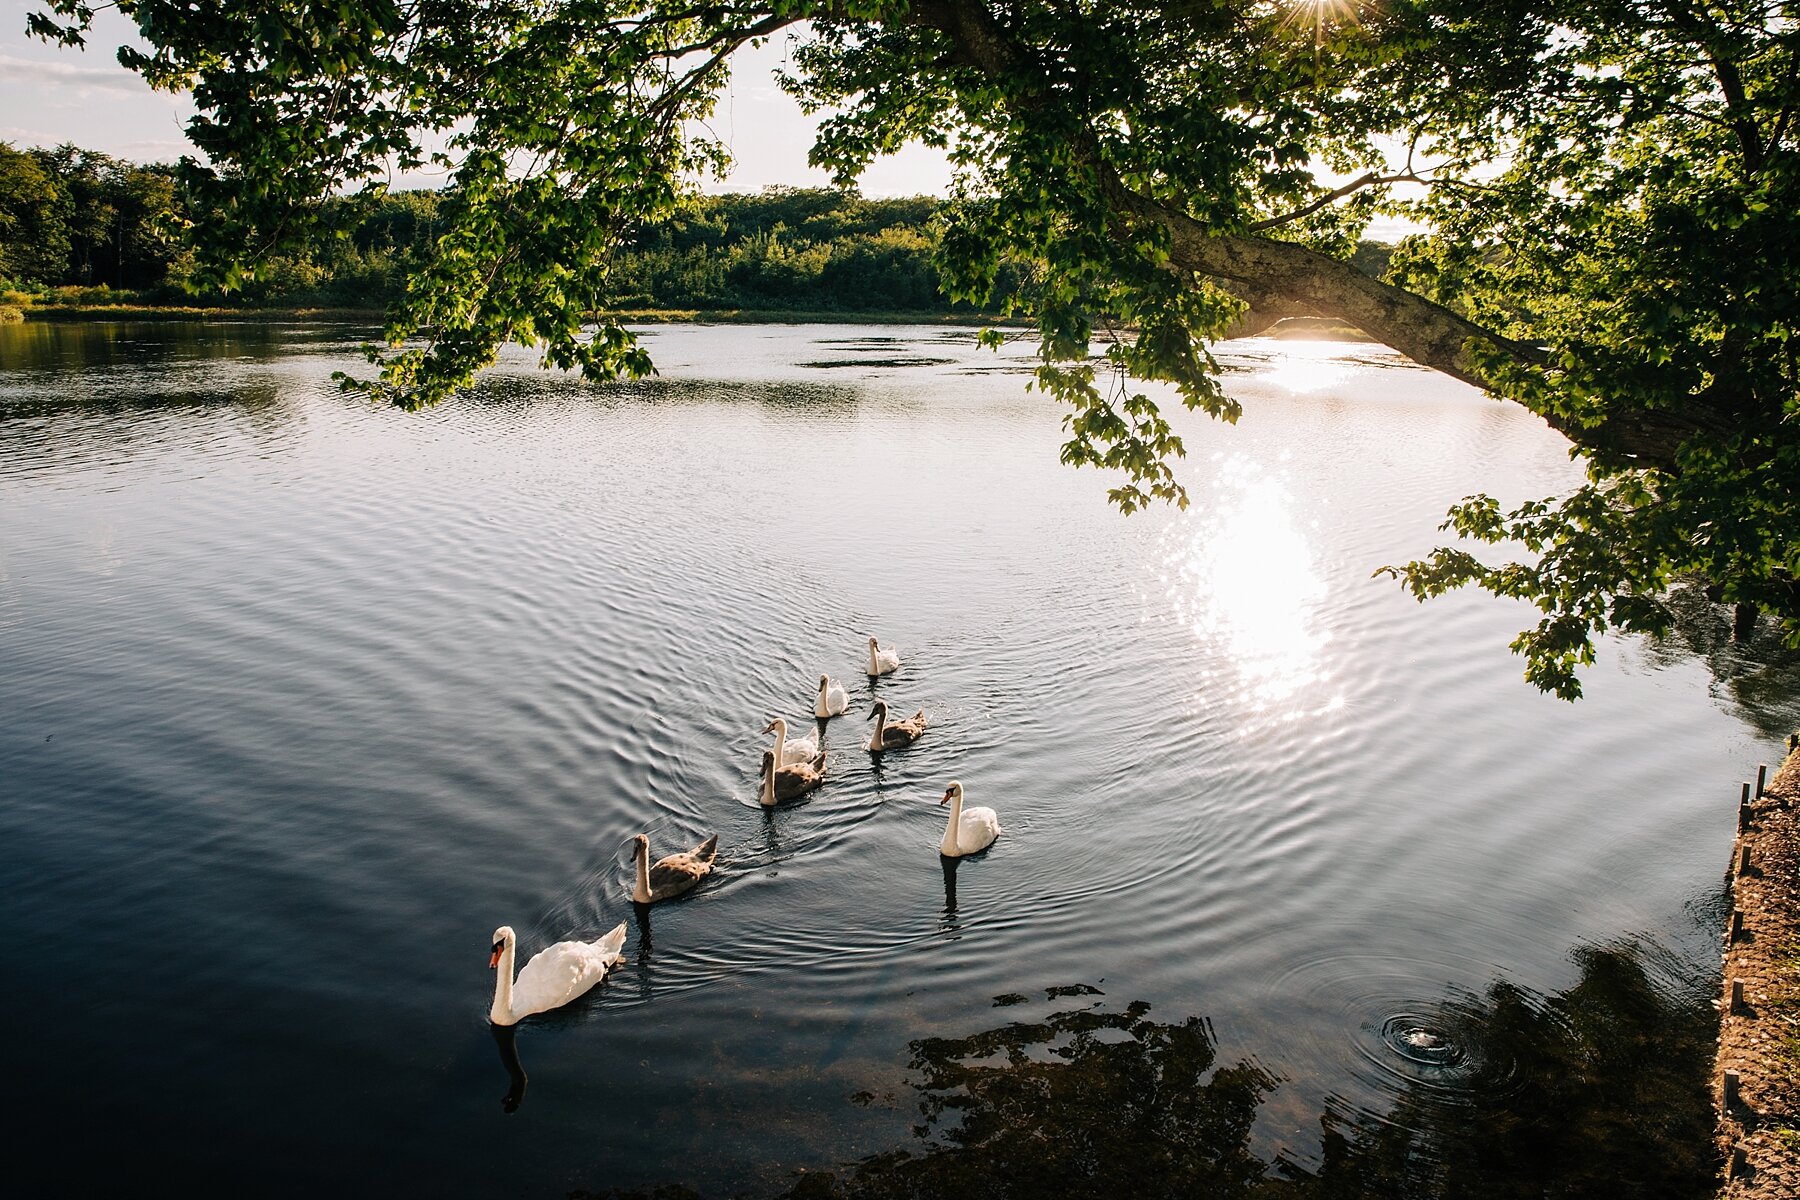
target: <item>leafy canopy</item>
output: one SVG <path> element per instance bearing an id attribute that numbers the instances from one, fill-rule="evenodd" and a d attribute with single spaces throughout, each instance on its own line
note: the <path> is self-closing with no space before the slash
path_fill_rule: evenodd
<path id="1" fill-rule="evenodd" d="M 616 255 L 636 229 L 672 214 L 693 179 L 725 156 L 705 126 L 739 47 L 778 34 L 799 39 L 787 85 L 809 105 L 829 109 L 812 157 L 847 183 L 873 158 L 912 140 L 947 148 L 960 171 L 938 258 L 953 295 L 985 302 L 1005 264 L 1027 264 L 1033 284 L 1009 302 L 1036 322 L 1042 352 L 1036 382 L 1069 406 L 1065 461 L 1116 470 L 1119 507 L 1186 499 L 1168 464 L 1182 451 L 1158 397 L 1234 420 L 1206 341 L 1299 313 L 1344 319 L 1420 361 L 1524 405 L 1569 437 L 1589 476 L 1573 494 L 1514 505 L 1474 496 L 1452 510 L 1446 529 L 1525 557 L 1498 563 L 1456 546 L 1392 570 L 1420 598 L 1469 584 L 1536 604 L 1542 619 L 1515 642 L 1536 684 L 1572 698 L 1599 632 L 1665 628 L 1670 587 L 1698 578 L 1721 600 L 1774 615 L 1800 644 L 1799 375 L 1794 348 L 1800 182 L 1793 142 L 1800 95 L 1800 5 L 1749 0 L 1303 0 L 1014 0 L 622 2 L 612 0 L 118 1 L 152 48 L 120 57 L 158 87 L 191 88 L 201 113 L 189 132 L 209 162 L 185 164 L 205 283 L 239 284 L 263 257 L 316 235 L 331 193 L 378 194 L 392 168 L 437 163 L 450 175 L 442 232 L 391 312 L 379 379 L 357 386 L 412 408 L 469 383 L 507 341 L 541 346 L 548 363 L 602 377 L 644 373 L 652 364 L 623 327 L 590 316 L 609 301 Z M 1366 279 L 1346 262 L 1368 219 L 1406 212 L 1435 230 L 1403 247 L 1387 283 Z M 46 38 L 80 42 L 92 13 L 86 0 L 48 0 L 31 25 Z"/>

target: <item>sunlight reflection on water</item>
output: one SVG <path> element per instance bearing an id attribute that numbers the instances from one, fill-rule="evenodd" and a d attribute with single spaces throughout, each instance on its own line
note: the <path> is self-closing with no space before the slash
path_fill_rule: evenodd
<path id="1" fill-rule="evenodd" d="M 1323 390 L 1346 381 L 1352 374 L 1353 366 L 1345 360 L 1345 343 L 1329 341 L 1283 341 L 1280 345 L 1280 352 L 1261 372 L 1264 381 L 1297 394 L 1305 394 Z"/>
<path id="2" fill-rule="evenodd" d="M 1328 592 L 1309 536 L 1296 519 L 1294 499 L 1285 484 L 1247 456 L 1221 454 L 1215 464 L 1216 496 L 1200 510 L 1168 526 L 1163 550 L 1170 605 L 1179 620 L 1190 627 L 1205 649 L 1198 661 L 1217 664 L 1201 671 L 1201 681 L 1238 697 L 1244 708 L 1273 722 L 1299 719 L 1342 706 L 1342 693 L 1331 689 L 1325 653 L 1330 637 L 1318 617 Z M 1220 689 L 1224 672 L 1235 674 L 1235 688 Z"/>

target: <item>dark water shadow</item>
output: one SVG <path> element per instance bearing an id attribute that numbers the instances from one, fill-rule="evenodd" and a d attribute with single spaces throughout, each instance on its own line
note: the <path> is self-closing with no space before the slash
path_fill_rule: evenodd
<path id="1" fill-rule="evenodd" d="M 122 367 L 162 366 L 181 363 L 269 361 L 350 345 L 376 331 L 365 323 L 294 323 L 256 319 L 197 319 L 156 321 L 32 321 L 0 328 L 0 372 L 59 375 Z"/>
<path id="2" fill-rule="evenodd" d="M 955 364 L 955 359 L 922 355 L 902 355 L 882 358 L 872 357 L 866 358 L 817 360 L 800 362 L 796 366 L 812 369 L 872 368 L 892 369 L 935 366 Z"/>
<path id="3" fill-rule="evenodd" d="M 1540 1200 L 1544 1197 L 1617 1197 L 1623 1200 L 1700 1200 L 1713 1194 L 1717 1177 L 1708 1082 L 1715 1015 L 1699 987 L 1668 984 L 1658 954 L 1624 944 L 1574 951 L 1579 980 L 1548 997 L 1499 980 L 1482 993 L 1446 996 L 1432 1013 L 1433 1042 L 1405 1056 L 1411 1070 L 1384 1111 L 1327 1110 L 1319 1163 L 1308 1167 L 1258 1152 L 1254 1132 L 1259 1110 L 1282 1081 L 1252 1060 L 1220 1064 L 1215 1030 L 1203 1016 L 1160 1022 L 1142 1000 L 1116 1006 L 1087 984 L 1048 989 L 1045 1002 L 1062 1010 L 959 1037 L 930 1037 L 910 1042 L 907 1084 L 918 1114 L 911 1142 L 833 1171 L 809 1171 L 780 1196 L 790 1200 L 950 1197 L 1205 1197 L 1217 1200 L 1343 1200 L 1379 1197 L 1406 1200 Z M 615 1198 L 696 1196 L 683 1185 L 668 1185 L 653 1192 L 575 1192 Z M 994 1003 L 1018 1011 L 1027 998 L 1010 993 Z"/>
<path id="4" fill-rule="evenodd" d="M 517 1025 L 505 1026 L 491 1025 L 489 1027 L 510 1082 L 509 1089 L 502 1099 L 502 1110 L 509 1115 L 516 1112 L 522 1103 L 528 1084 L 528 1079 L 517 1052 Z"/>
<path id="5" fill-rule="evenodd" d="M 1687 586 L 1674 589 L 1666 599 L 1674 620 L 1666 635 L 1644 638 L 1647 657 L 1655 667 L 1677 666 L 1696 658 L 1704 662 L 1712 677 L 1714 692 L 1734 715 L 1752 726 L 1763 738 L 1776 741 L 1800 725 L 1800 650 L 1788 646 L 1777 622 L 1763 616 L 1746 638 L 1733 628 L 1733 607 L 1708 599 L 1703 587 Z"/>

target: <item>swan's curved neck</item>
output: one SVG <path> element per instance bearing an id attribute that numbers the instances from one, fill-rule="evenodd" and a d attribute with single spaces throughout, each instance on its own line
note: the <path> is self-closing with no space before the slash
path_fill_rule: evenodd
<path id="1" fill-rule="evenodd" d="M 774 807 L 777 801 L 774 789 L 774 780 L 775 766 L 772 759 L 764 769 L 761 796 L 761 804 L 765 807 Z"/>
<path id="2" fill-rule="evenodd" d="M 647 904 L 651 902 L 651 895 L 649 883 L 649 860 L 648 845 L 639 842 L 634 856 L 636 880 L 633 896 L 635 902 Z"/>
<path id="3" fill-rule="evenodd" d="M 877 646 L 875 642 L 871 641 L 868 648 L 868 674 L 872 676 L 879 673 L 879 664 L 877 656 Z"/>
<path id="4" fill-rule="evenodd" d="M 500 959 L 496 967 L 496 983 L 494 999 L 490 1012 L 490 1021 L 497 1025 L 509 1025 L 513 1023 L 512 1008 L 515 955 L 515 939 L 509 937 L 503 946 Z"/>
<path id="5" fill-rule="evenodd" d="M 774 751 L 774 765 L 778 767 L 782 765 L 786 738 L 786 726 L 784 721 L 778 721 L 775 726 L 776 740 Z"/>
<path id="6" fill-rule="evenodd" d="M 817 705 L 818 710 L 822 713 L 827 708 L 828 694 L 828 679 L 822 677 L 819 687 Z"/>
<path id="7" fill-rule="evenodd" d="M 963 794 L 958 790 L 951 798 L 949 816 L 943 839 L 940 846 L 940 852 L 945 856 L 956 857 L 960 848 L 959 841 L 960 822 L 963 809 Z"/>
<path id="8" fill-rule="evenodd" d="M 877 706 L 875 710 L 876 716 L 876 726 L 869 743 L 869 749 L 876 750 L 883 749 L 887 713 L 885 707 Z"/>

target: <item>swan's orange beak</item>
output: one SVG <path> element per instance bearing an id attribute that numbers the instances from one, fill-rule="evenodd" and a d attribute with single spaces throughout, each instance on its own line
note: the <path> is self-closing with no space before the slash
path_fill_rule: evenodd
<path id="1" fill-rule="evenodd" d="M 500 960 L 504 944 L 503 942 L 495 942 L 492 947 L 492 952 L 489 967 L 492 969 L 496 969 Z"/>
<path id="2" fill-rule="evenodd" d="M 951 798 L 953 793 L 948 789 L 940 801 L 940 805 L 947 804 Z"/>

